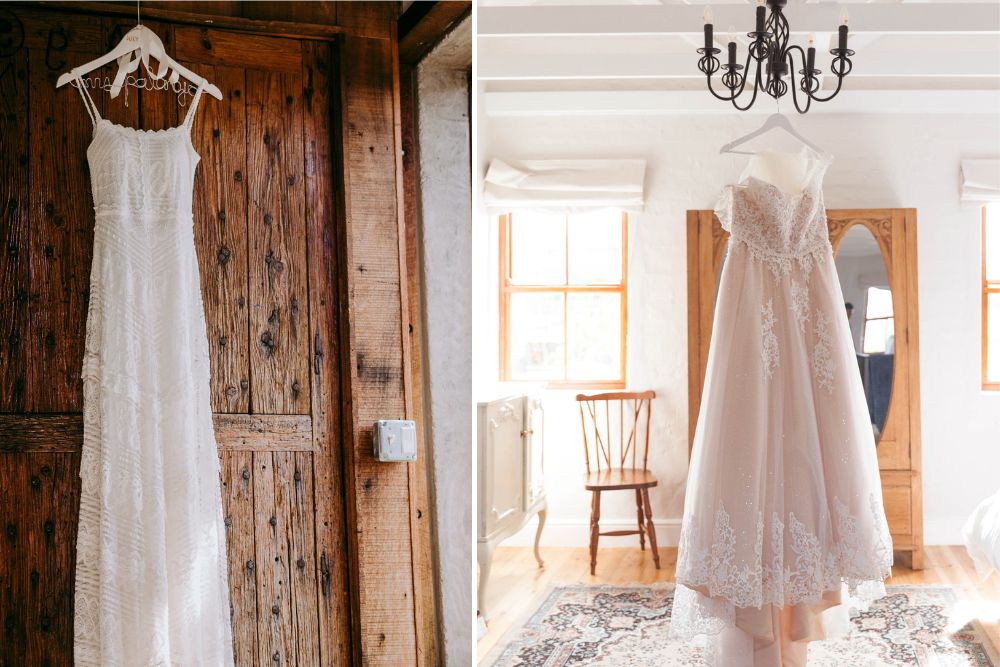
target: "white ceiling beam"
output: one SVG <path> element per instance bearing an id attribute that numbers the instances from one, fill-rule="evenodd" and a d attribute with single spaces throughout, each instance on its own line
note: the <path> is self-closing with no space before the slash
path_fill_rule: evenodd
<path id="1" fill-rule="evenodd" d="M 520 36 L 527 37 L 621 35 L 701 35 L 703 5 L 670 4 L 657 6 L 642 5 L 534 6 L 481 6 L 477 9 L 478 33 L 479 38 Z M 1000 3 L 871 3 L 849 5 L 851 33 L 859 34 L 1000 34 Z M 836 30 L 842 5 L 831 3 L 788 5 L 785 14 L 796 34 Z M 731 24 L 743 32 L 752 29 L 754 10 L 751 4 L 713 6 L 715 30 L 724 33 Z"/>
<path id="2" fill-rule="evenodd" d="M 698 54 L 615 54 L 581 53 L 577 54 L 516 55 L 494 55 L 478 60 L 478 80 L 485 81 L 635 80 L 704 79 L 697 67 Z M 951 78 L 974 77 L 1000 77 L 1000 51 L 975 56 L 968 53 L 956 54 L 929 52 L 898 54 L 882 52 L 863 52 L 854 57 L 854 68 L 848 79 L 864 77 L 944 77 Z M 828 72 L 831 56 L 817 53 L 816 65 L 820 69 Z M 740 57 L 745 59 L 745 50 Z"/>
<path id="3" fill-rule="evenodd" d="M 714 99 L 705 91 L 569 91 L 547 92 L 488 92 L 484 94 L 486 115 L 494 117 L 515 116 L 605 116 L 757 113 L 770 114 L 776 110 L 772 100 L 759 100 L 749 112 L 736 112 L 731 105 Z M 841 92 L 834 103 L 812 105 L 809 113 L 871 113 L 888 114 L 911 113 L 927 114 L 942 113 L 983 113 L 1000 114 L 1000 90 L 952 90 L 930 91 L 900 90 L 857 90 Z M 795 114 L 791 99 L 786 98 L 780 103 L 783 112 Z"/>

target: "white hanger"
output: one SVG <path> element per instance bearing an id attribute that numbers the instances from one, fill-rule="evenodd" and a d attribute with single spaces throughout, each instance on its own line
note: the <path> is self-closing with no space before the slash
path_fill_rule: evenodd
<path id="1" fill-rule="evenodd" d="M 110 90 L 111 98 L 117 97 L 125 80 L 126 75 L 137 70 L 141 61 L 151 78 L 158 80 L 170 73 L 168 82 L 176 83 L 179 75 L 196 85 L 202 85 L 205 92 L 220 100 L 224 98 L 219 88 L 200 76 L 189 70 L 167 55 L 160 38 L 148 28 L 140 24 L 127 33 L 113 50 L 102 56 L 61 75 L 57 81 L 56 88 L 60 87 L 73 80 L 101 67 L 117 59 L 119 63 L 119 71 Z M 150 55 L 159 63 L 159 70 L 154 73 L 149 64 Z M 139 50 L 139 56 L 130 60 L 129 55 Z"/>
<path id="2" fill-rule="evenodd" d="M 778 113 L 774 113 L 769 116 L 761 127 L 720 147 L 720 154 L 729 153 L 747 155 L 754 155 L 752 152 L 732 150 L 742 144 L 773 129 L 782 129 L 819 154 L 826 154 L 823 150 L 811 142 L 795 130 L 791 123 L 785 115 Z"/>

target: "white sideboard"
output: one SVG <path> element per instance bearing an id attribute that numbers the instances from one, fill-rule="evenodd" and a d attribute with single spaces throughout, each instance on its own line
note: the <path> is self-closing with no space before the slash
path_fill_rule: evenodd
<path id="1" fill-rule="evenodd" d="M 478 449 L 478 516 L 477 557 L 479 566 L 478 609 L 482 618 L 488 620 L 486 592 L 494 550 L 499 543 L 517 532 L 537 513 L 538 521 L 533 552 L 540 568 L 544 565 L 539 552 L 539 541 L 546 517 L 547 507 L 544 486 L 544 450 L 543 446 L 544 412 L 540 398 L 527 395 L 520 395 L 478 403 L 477 417 Z"/>

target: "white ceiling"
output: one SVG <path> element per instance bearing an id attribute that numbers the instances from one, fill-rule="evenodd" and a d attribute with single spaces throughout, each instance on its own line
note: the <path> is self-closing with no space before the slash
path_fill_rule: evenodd
<path id="1" fill-rule="evenodd" d="M 499 114 L 635 113 L 729 112 L 732 105 L 712 99 L 696 66 L 702 39 L 704 1 L 624 0 L 613 4 L 588 0 L 480 0 L 478 6 L 477 73 L 485 91 L 486 113 Z M 818 68 L 828 72 L 841 8 L 846 5 L 850 14 L 850 47 L 856 51 L 853 72 L 845 79 L 843 92 L 832 103 L 814 104 L 811 112 L 911 112 L 915 111 L 1000 113 L 1000 1 L 844 3 L 791 0 L 784 11 L 792 30 L 792 42 L 804 46 L 810 34 L 816 38 Z M 730 25 L 737 35 L 741 63 L 745 58 L 746 32 L 752 29 L 754 10 L 751 0 L 712 1 L 717 48 L 725 48 Z M 824 90 L 835 86 L 835 77 L 824 77 Z M 758 105 L 763 113 L 773 110 L 773 105 Z"/>

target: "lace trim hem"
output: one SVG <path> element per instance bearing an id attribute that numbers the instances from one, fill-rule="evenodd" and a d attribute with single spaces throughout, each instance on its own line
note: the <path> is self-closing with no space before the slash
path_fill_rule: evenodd
<path id="1" fill-rule="evenodd" d="M 711 597 L 724 598 L 734 606 L 759 608 L 766 604 L 786 605 L 818 603 L 826 591 L 838 590 L 846 582 L 851 595 L 863 594 L 874 582 L 879 584 L 891 574 L 892 546 L 882 507 L 874 495 L 870 493 L 869 504 L 874 535 L 862 537 L 859 533 L 857 519 L 839 498 L 833 498 L 834 514 L 832 525 L 835 541 L 824 550 L 817 535 L 813 534 L 792 512 L 788 513 L 786 527 L 776 512 L 771 514 L 768 535 L 768 560 L 764 562 L 765 522 L 763 513 L 758 513 L 752 560 L 737 561 L 737 539 L 727 511 L 721 505 L 716 512 L 711 545 L 696 546 L 692 528 L 693 517 L 686 517 L 682 525 L 676 572 L 676 583 L 706 589 Z"/>

